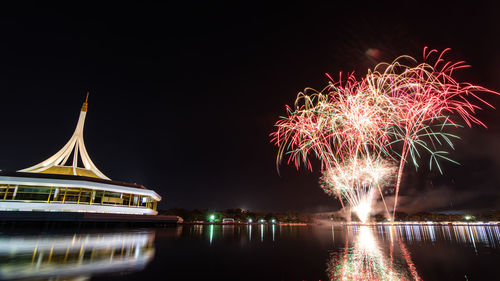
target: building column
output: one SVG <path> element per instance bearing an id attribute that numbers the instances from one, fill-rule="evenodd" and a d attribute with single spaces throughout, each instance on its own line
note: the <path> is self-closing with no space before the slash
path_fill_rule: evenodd
<path id="1" fill-rule="evenodd" d="M 65 190 L 62 202 L 64 205 L 66 197 L 67 193 L 68 187 L 66 187 Z"/>
<path id="2" fill-rule="evenodd" d="M 47 202 L 48 203 L 50 203 L 50 198 L 52 194 L 53 187 L 51 186 L 48 197 Z"/>
<path id="3" fill-rule="evenodd" d="M 9 190 L 10 185 L 7 185 L 7 186 L 3 200 L 5 201 Z"/>

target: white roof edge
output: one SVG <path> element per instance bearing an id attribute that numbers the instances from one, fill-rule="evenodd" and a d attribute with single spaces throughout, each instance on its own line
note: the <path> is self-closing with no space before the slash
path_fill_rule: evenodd
<path id="1" fill-rule="evenodd" d="M 83 188 L 98 190 L 102 190 L 116 192 L 137 194 L 150 196 L 156 200 L 160 201 L 162 197 L 152 190 L 146 189 L 127 187 L 118 185 L 103 183 L 81 180 L 66 180 L 62 179 L 42 178 L 20 177 L 0 176 L 0 184 L 19 185 L 30 185 L 62 187 Z"/>

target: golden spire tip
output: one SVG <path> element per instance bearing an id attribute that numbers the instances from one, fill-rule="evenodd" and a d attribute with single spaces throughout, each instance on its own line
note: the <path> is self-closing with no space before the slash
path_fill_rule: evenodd
<path id="1" fill-rule="evenodd" d="M 88 101 L 89 91 L 87 91 L 87 93 L 85 101 L 82 106 L 81 111 L 83 112 L 87 112 L 88 105 Z"/>

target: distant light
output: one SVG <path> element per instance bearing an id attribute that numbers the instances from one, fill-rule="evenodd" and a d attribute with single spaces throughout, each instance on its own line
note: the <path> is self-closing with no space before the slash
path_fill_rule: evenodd
<path id="1" fill-rule="evenodd" d="M 213 213 L 212 215 L 210 215 L 209 219 L 211 220 L 209 221 L 214 221 L 215 220 L 215 216 Z"/>
<path id="2" fill-rule="evenodd" d="M 274 219 L 272 219 L 272 223 L 275 223 L 277 221 Z"/>
<path id="3" fill-rule="evenodd" d="M 248 219 L 248 222 L 251 223 L 254 221 L 252 219 Z"/>
<path id="4" fill-rule="evenodd" d="M 262 223 L 266 221 L 264 219 L 260 219 L 260 220 L 258 221 Z"/>
<path id="5" fill-rule="evenodd" d="M 472 216 L 468 215 L 467 216 L 466 214 L 465 219 L 468 220 L 472 219 Z"/>
<path id="6" fill-rule="evenodd" d="M 365 55 L 370 58 L 375 60 L 380 59 L 381 55 L 381 51 L 379 49 L 375 48 L 370 48 L 366 50 Z"/>

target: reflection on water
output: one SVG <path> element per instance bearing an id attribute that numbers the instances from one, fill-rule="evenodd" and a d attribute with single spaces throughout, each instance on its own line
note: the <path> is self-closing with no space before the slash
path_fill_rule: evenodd
<path id="1" fill-rule="evenodd" d="M 456 243 L 473 247 L 477 255 L 478 251 L 475 245 L 480 244 L 484 247 L 498 248 L 500 237 L 500 232 L 497 225 L 452 225 L 416 224 L 407 225 L 380 225 L 374 226 L 360 225 L 340 226 L 346 228 L 345 245 L 341 251 L 335 249 L 330 252 L 330 257 L 327 263 L 327 274 L 330 280 L 422 280 L 405 244 L 416 244 L 441 242 Z M 332 239 L 335 239 L 333 225 L 332 227 Z"/>
<path id="2" fill-rule="evenodd" d="M 411 224 L 407 225 L 402 225 L 392 226 L 386 225 L 377 227 L 377 231 L 382 240 L 389 240 L 391 236 L 391 229 L 394 228 L 397 233 L 398 238 L 410 244 L 424 242 L 429 243 L 433 243 L 437 241 L 443 242 L 444 241 L 455 243 L 476 246 L 477 242 L 487 247 L 497 248 L 499 246 L 500 238 L 500 232 L 498 226 L 494 225 L 468 225 L 466 224 L 445 226 L 429 224 Z"/>
<path id="3" fill-rule="evenodd" d="M 275 239 L 275 231 L 276 227 L 274 223 L 272 226 L 272 240 L 274 243 Z"/>
<path id="4" fill-rule="evenodd" d="M 290 247 L 289 243 L 310 241 L 316 239 L 321 240 L 329 254 L 325 269 L 328 280 L 435 280 L 428 264 L 422 262 L 422 252 L 418 259 L 419 263 L 415 262 L 412 251 L 426 245 L 427 249 L 434 254 L 445 253 L 444 247 L 448 249 L 474 249 L 475 254 L 479 254 L 489 248 L 498 248 L 500 241 L 500 231 L 497 225 L 451 225 L 428 224 L 419 224 L 393 225 L 385 224 L 364 226 L 358 225 L 340 225 L 324 227 L 272 225 L 257 224 L 253 225 L 218 225 L 200 226 L 198 231 L 190 234 L 206 239 L 207 246 L 216 248 L 223 244 L 227 245 L 238 240 L 240 249 L 264 244 L 271 245 L 275 249 Z"/>
<path id="5" fill-rule="evenodd" d="M 214 225 L 210 225 L 210 244 L 212 244 L 213 238 L 213 231 Z"/>
<path id="6" fill-rule="evenodd" d="M 12 280 L 16 279 L 31 280 L 38 280 L 60 278 L 78 280 L 88 280 L 91 275 L 97 274 L 127 271 L 131 272 L 142 270 L 154 258 L 154 232 L 148 231 L 141 231 L 137 232 L 129 231 L 125 232 L 60 235 L 49 234 L 43 235 L 0 235 L 0 280 Z"/>
<path id="7" fill-rule="evenodd" d="M 362 226 L 358 225 L 295 226 L 276 224 L 224 225 L 186 225 L 178 227 L 144 230 L 106 231 L 79 233 L 66 235 L 59 232 L 50 234 L 26 235 L 0 233 L 0 280 L 69 280 L 121 281 L 136 280 L 144 276 L 160 276 L 174 280 L 323 280 L 494 280 L 489 272 L 496 267 L 500 254 L 500 232 L 498 225 L 437 225 L 425 224 L 394 225 L 382 224 Z"/>
<path id="8" fill-rule="evenodd" d="M 368 226 L 361 226 L 358 228 L 353 229 L 355 238 L 351 246 L 350 241 L 350 237 L 346 234 L 345 246 L 342 251 L 333 251 L 327 265 L 327 273 L 330 280 L 421 280 L 412 263 L 409 254 L 404 255 L 406 264 L 400 259 L 394 258 L 394 243 L 390 243 L 389 253 L 385 253 L 375 236 L 373 230 Z M 403 244 L 399 243 L 400 250 L 407 252 Z"/>
<path id="9" fill-rule="evenodd" d="M 364 229 L 369 229 L 370 235 L 375 241 L 386 242 L 396 240 L 409 244 L 436 243 L 455 243 L 474 247 L 478 242 L 483 246 L 494 248 L 500 248 L 500 228 L 496 225 L 463 225 L 409 224 L 407 225 L 347 225 L 327 226 L 332 229 L 328 233 L 335 242 L 335 232 L 340 232 L 336 234 L 348 235 L 351 240 L 355 238 L 359 235 L 366 235 Z M 246 239 L 250 241 L 254 240 L 254 236 L 258 235 L 258 241 L 263 242 L 267 240 L 276 241 L 280 233 L 284 233 L 288 236 L 294 236 L 301 232 L 307 226 L 291 226 L 271 224 L 271 225 L 260 224 L 254 225 L 196 225 L 190 226 L 188 232 L 190 236 L 202 238 L 204 235 L 210 244 L 212 244 L 219 239 L 229 240 L 233 239 Z"/>
<path id="10" fill-rule="evenodd" d="M 262 242 L 263 242 L 264 236 L 264 226 L 262 223 L 260 226 L 261 241 Z"/>

